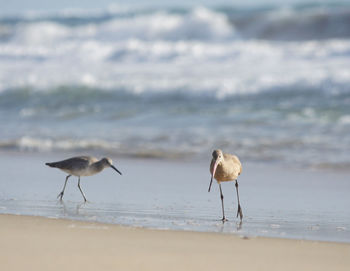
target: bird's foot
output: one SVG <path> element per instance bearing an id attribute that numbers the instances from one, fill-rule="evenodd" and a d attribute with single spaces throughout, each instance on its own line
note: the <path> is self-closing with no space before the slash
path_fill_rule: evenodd
<path id="1" fill-rule="evenodd" d="M 227 221 L 229 220 L 225 218 L 225 215 L 221 220 L 223 223 Z"/>
<path id="2" fill-rule="evenodd" d="M 241 222 L 236 223 L 236 227 L 237 231 L 241 230 L 242 228 L 242 220 L 239 221 Z"/>
<path id="3" fill-rule="evenodd" d="M 63 195 L 64 195 L 63 191 L 59 193 L 57 197 L 58 198 L 62 201 Z"/>
<path id="4" fill-rule="evenodd" d="M 242 209 L 240 205 L 238 205 L 237 216 L 236 215 L 237 219 L 239 215 L 240 217 L 241 222 L 243 218 L 243 214 Z"/>

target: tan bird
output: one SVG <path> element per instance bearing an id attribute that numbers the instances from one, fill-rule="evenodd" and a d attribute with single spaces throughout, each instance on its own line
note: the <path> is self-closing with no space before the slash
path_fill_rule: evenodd
<path id="1" fill-rule="evenodd" d="M 210 167 L 211 179 L 208 191 L 209 193 L 210 191 L 213 179 L 214 178 L 216 179 L 219 185 L 221 199 L 222 205 L 222 210 L 223 216 L 222 221 L 226 221 L 224 210 L 224 204 L 223 200 L 224 198 L 221 186 L 221 182 L 231 181 L 235 181 L 236 192 L 237 194 L 238 204 L 237 217 L 240 216 L 240 220 L 242 221 L 243 215 L 239 199 L 238 186 L 237 177 L 241 174 L 242 170 L 242 166 L 240 161 L 237 156 L 229 154 L 224 153 L 219 149 L 213 151 L 212 156 L 213 157 L 211 161 Z"/>
<path id="2" fill-rule="evenodd" d="M 73 175 L 78 177 L 78 187 L 83 197 L 85 202 L 87 201 L 85 196 L 80 186 L 80 176 L 90 176 L 96 174 L 100 172 L 105 168 L 111 167 L 121 175 L 122 174 L 117 168 L 113 166 L 112 160 L 109 158 L 103 158 L 99 160 L 94 157 L 90 156 L 79 156 L 64 160 L 50 163 L 46 163 L 46 165 L 52 167 L 57 168 L 69 174 L 66 178 L 63 190 L 59 193 L 58 198 L 62 200 L 67 182 L 69 177 Z"/>

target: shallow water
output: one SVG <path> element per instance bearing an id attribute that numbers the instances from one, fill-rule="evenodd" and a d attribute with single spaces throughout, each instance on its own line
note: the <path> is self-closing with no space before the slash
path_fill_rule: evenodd
<path id="1" fill-rule="evenodd" d="M 55 156 L 10 154 L 6 156 L 0 155 L 0 161 L 3 166 L 0 188 L 0 213 L 8 214 L 31 215 L 101 222 L 148 228 L 234 233 L 244 236 L 264 236 L 327 241 L 350 242 L 350 213 L 348 208 L 350 201 L 348 194 L 350 184 L 346 175 L 333 173 L 298 170 L 253 164 L 244 165 L 243 172 L 239 180 L 240 197 L 244 215 L 243 223 L 240 225 L 235 217 L 237 207 L 234 182 L 222 184 L 225 198 L 225 212 L 229 221 L 224 224 L 220 221 L 221 215 L 221 206 L 218 188 L 215 183 L 211 193 L 207 192 L 210 178 L 207 162 L 171 162 L 156 160 L 127 160 L 117 159 L 116 167 L 124 173 L 121 177 L 112 170 L 107 169 L 98 175 L 82 178 L 82 188 L 89 202 L 83 203 L 82 197 L 77 187 L 76 177 L 69 180 L 63 202 L 56 199 L 63 186 L 65 174 L 57 170 L 46 167 L 43 163 Z"/>

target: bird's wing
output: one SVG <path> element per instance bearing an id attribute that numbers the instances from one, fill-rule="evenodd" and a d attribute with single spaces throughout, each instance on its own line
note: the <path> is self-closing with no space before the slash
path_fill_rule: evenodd
<path id="1" fill-rule="evenodd" d="M 60 161 L 54 163 L 50 163 L 52 164 L 52 166 L 62 169 L 69 170 L 77 170 L 84 169 L 90 165 L 93 161 L 92 161 L 91 157 L 85 156 L 81 156 L 79 157 L 75 157 Z"/>
<path id="2" fill-rule="evenodd" d="M 232 161 L 234 168 L 233 166 L 236 175 L 240 175 L 242 171 L 242 167 L 241 163 L 239 159 L 236 155 L 228 155 L 226 156 L 225 154 L 225 160 L 228 159 Z"/>

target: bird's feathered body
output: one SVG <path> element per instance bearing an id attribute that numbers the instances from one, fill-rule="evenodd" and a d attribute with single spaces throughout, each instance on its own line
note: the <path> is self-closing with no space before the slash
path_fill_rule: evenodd
<path id="1" fill-rule="evenodd" d="M 240 161 L 238 157 L 234 155 L 224 153 L 223 155 L 223 159 L 217 166 L 214 177 L 218 182 L 221 182 L 232 181 L 236 180 L 241 173 L 242 171 L 242 166 Z M 214 157 L 211 162 L 210 169 L 210 173 L 213 173 L 215 161 Z"/>
<path id="2" fill-rule="evenodd" d="M 90 176 L 98 173 L 102 171 L 104 168 L 103 164 L 97 158 L 90 156 L 79 156 L 56 162 L 48 163 L 45 164 L 49 166 L 60 169 L 65 172 L 71 175 L 76 176 Z"/>

